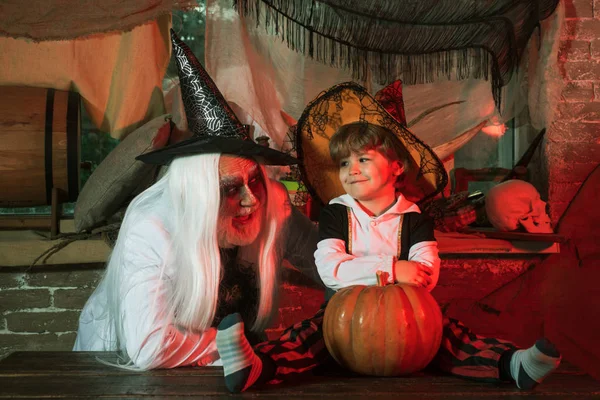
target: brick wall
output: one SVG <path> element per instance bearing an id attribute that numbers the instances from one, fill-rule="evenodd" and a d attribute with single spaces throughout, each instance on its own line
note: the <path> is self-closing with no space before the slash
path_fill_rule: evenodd
<path id="1" fill-rule="evenodd" d="M 99 282 L 104 271 L 104 265 L 41 266 L 29 272 L 7 268 L 0 268 L 0 360 L 11 352 L 20 350 L 38 351 L 71 350 L 76 336 L 79 315 L 85 303 Z M 280 300 L 280 307 L 271 328 L 267 330 L 268 337 L 274 337 L 299 318 L 310 316 L 317 311 L 323 300 L 323 292 L 299 273 L 286 267 Z"/>
<path id="2" fill-rule="evenodd" d="M 548 196 L 551 217 L 554 222 L 558 221 L 584 180 L 600 161 L 600 0 L 565 0 L 565 21 L 561 34 L 559 56 L 559 68 L 562 79 L 562 96 L 557 108 L 555 121 L 548 127 L 544 155 L 545 168 L 548 174 Z"/>
<path id="3" fill-rule="evenodd" d="M 26 350 L 67 350 L 73 347 L 79 314 L 85 302 L 97 284 L 104 270 L 102 264 L 92 266 L 52 266 L 38 267 L 30 272 L 7 268 L 0 268 L 0 359 L 11 351 Z"/>
<path id="4" fill-rule="evenodd" d="M 88 266 L 74 265 L 70 266 L 45 266 L 31 272 L 15 271 L 0 267 L 0 359 L 11 352 L 20 350 L 37 351 L 70 350 L 74 343 L 80 311 L 104 273 L 104 265 L 94 265 Z M 444 308 L 450 306 L 453 316 L 466 320 L 479 332 L 483 327 L 477 321 L 485 320 L 492 332 L 497 326 L 473 311 L 473 305 L 520 275 L 538 261 L 539 257 L 508 258 L 496 257 L 481 258 L 475 257 L 452 257 L 443 259 L 440 282 L 432 294 Z M 288 326 L 314 314 L 323 302 L 324 296 L 322 289 L 293 269 L 285 265 L 278 312 L 267 334 L 271 339 L 277 336 Z M 522 337 L 502 329 L 509 339 L 519 342 Z M 493 306 L 501 311 L 503 306 L 496 302 Z"/>

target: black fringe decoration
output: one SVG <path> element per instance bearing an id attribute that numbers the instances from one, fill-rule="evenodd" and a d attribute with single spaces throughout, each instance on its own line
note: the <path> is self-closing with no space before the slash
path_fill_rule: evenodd
<path id="1" fill-rule="evenodd" d="M 300 52 L 330 66 L 349 69 L 356 80 L 365 81 L 370 71 L 380 84 L 384 85 L 396 79 L 401 79 L 406 84 L 419 84 L 432 82 L 440 78 L 461 80 L 471 78 L 491 80 L 492 93 L 497 109 L 501 111 L 501 88 L 509 82 L 530 37 L 541 21 L 551 15 L 560 0 L 370 0 L 233 0 L 233 5 L 240 13 L 253 19 L 258 27 L 262 23 L 266 31 L 280 37 L 290 49 Z"/>

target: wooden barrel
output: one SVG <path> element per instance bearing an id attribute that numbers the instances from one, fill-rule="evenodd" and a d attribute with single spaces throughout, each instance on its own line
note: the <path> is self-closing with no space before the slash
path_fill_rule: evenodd
<path id="1" fill-rule="evenodd" d="M 80 97 L 78 93 L 42 88 L 0 86 L 0 207 L 27 207 L 51 204 L 51 195 L 53 186 L 67 195 L 61 201 L 76 201 L 79 191 L 80 137 Z"/>

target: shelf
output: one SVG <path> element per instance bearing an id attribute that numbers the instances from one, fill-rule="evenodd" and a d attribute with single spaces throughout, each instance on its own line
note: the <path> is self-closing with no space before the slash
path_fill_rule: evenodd
<path id="1" fill-rule="evenodd" d="M 32 230 L 0 230 L 0 267 L 14 267 L 29 266 L 35 259 L 53 246 L 61 242 L 61 240 L 49 240 L 44 236 L 50 233 L 46 230 L 39 232 Z M 46 264 L 55 265 L 101 263 L 106 262 L 111 249 L 102 238 L 99 236 L 83 240 L 74 241 L 47 259 Z M 64 233 L 73 231 L 73 220 L 61 220 L 60 231 Z"/>
<path id="2" fill-rule="evenodd" d="M 435 234 L 438 241 L 440 255 L 477 254 L 551 254 L 560 252 L 560 244 L 565 239 L 558 235 L 552 235 L 533 238 L 530 234 L 511 232 L 505 232 L 499 233 L 510 239 L 493 238 L 481 232 L 468 234 L 458 233 L 443 233 L 436 230 Z M 28 266 L 42 253 L 61 241 L 59 240 L 49 240 L 32 230 L 1 230 L 0 235 L 0 267 L 7 267 Z M 88 239 L 75 241 L 48 258 L 46 263 L 55 265 L 101 263 L 106 262 L 111 249 L 100 236 Z M 72 232 L 72 220 L 62 220 L 61 225 L 61 232 Z"/>
<path id="3" fill-rule="evenodd" d="M 467 234 L 461 233 L 447 233 L 435 231 L 435 235 L 438 242 L 439 251 L 440 255 L 449 254 L 551 254 L 560 252 L 560 243 L 564 241 L 564 238 L 558 235 L 541 236 L 533 237 L 529 234 L 514 232 L 495 232 L 503 234 L 501 238 L 491 237 L 480 232 Z"/>

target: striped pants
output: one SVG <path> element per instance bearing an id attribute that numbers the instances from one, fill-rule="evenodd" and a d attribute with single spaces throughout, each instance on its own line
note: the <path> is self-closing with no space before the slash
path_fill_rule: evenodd
<path id="1" fill-rule="evenodd" d="M 443 334 L 440 349 L 430 365 L 453 375 L 486 382 L 500 382 L 499 361 L 502 354 L 507 351 L 513 351 L 518 348 L 510 342 L 491 338 L 486 338 L 473 333 L 459 321 L 443 316 Z M 261 343 L 254 347 L 255 351 L 273 360 L 276 367 L 275 377 L 272 383 L 288 380 L 294 377 L 302 376 L 320 366 L 329 365 L 335 362 L 325 346 L 322 327 L 325 305 L 323 305 L 319 311 L 311 318 L 298 323 L 285 330 L 281 337 L 277 339 Z"/>

